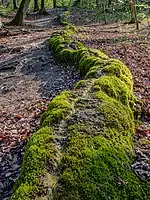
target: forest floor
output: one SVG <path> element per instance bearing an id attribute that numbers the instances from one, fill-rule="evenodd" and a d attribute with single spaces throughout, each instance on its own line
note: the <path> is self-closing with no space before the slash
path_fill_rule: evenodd
<path id="1" fill-rule="evenodd" d="M 8 27 L 3 29 L 1 33 L 7 31 L 6 35 L 0 38 L 0 200 L 4 200 L 8 199 L 12 191 L 12 187 L 18 176 L 22 159 L 24 152 L 24 147 L 29 138 L 39 127 L 40 119 L 40 115 L 47 107 L 47 102 L 63 90 L 72 89 L 77 81 L 79 80 L 79 73 L 76 71 L 74 66 L 64 65 L 57 62 L 54 58 L 48 46 L 48 40 L 51 34 L 60 27 L 55 28 L 51 23 L 52 20 L 46 17 L 39 19 L 38 17 L 34 19 L 25 20 L 30 26 L 18 27 Z M 42 26 L 38 23 L 42 21 Z"/>
<path id="2" fill-rule="evenodd" d="M 48 47 L 48 39 L 53 32 L 62 28 L 55 21 L 53 16 L 36 17 L 28 17 L 26 21 L 26 26 L 20 27 L 6 27 L 0 30 L 0 200 L 4 200 L 8 199 L 12 191 L 12 187 L 17 178 L 20 171 L 20 167 L 24 151 L 24 147 L 30 136 L 39 128 L 40 114 L 47 108 L 47 104 L 49 100 L 61 91 L 65 89 L 71 89 L 79 79 L 79 74 L 74 68 L 74 66 L 70 66 L 58 63 L 54 58 Z M 142 112 L 141 124 L 136 127 L 135 133 L 136 151 L 141 155 L 143 152 L 149 159 L 150 157 L 150 83 L 150 29 L 146 21 L 140 24 L 140 31 L 135 31 L 134 25 L 130 25 L 119 23 L 106 25 L 97 23 L 80 25 L 76 37 L 87 46 L 100 49 L 112 58 L 118 58 L 127 65 L 130 69 L 134 79 L 134 91 L 136 96 L 141 99 L 143 103 Z M 9 18 L 3 18 L 4 22 L 10 20 Z"/>

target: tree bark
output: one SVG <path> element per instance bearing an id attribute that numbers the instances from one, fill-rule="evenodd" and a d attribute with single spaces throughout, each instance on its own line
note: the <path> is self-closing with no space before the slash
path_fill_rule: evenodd
<path id="1" fill-rule="evenodd" d="M 6 4 L 6 0 L 2 0 L 2 5 L 5 5 Z"/>
<path id="2" fill-rule="evenodd" d="M 17 0 L 13 0 L 13 10 L 14 10 L 18 9 L 17 4 Z"/>
<path id="3" fill-rule="evenodd" d="M 134 9 L 135 5 L 135 1 L 133 0 L 129 0 L 130 5 L 131 17 L 130 23 L 131 21 L 131 23 L 135 23 L 135 7 Z"/>
<path id="4" fill-rule="evenodd" d="M 53 8 L 57 8 L 57 0 L 53 0 Z"/>
<path id="5" fill-rule="evenodd" d="M 34 12 L 39 11 L 38 0 L 34 0 Z"/>
<path id="6" fill-rule="evenodd" d="M 39 13 L 40 14 L 47 15 L 48 14 L 45 8 L 45 0 L 41 0 L 41 7 Z"/>
<path id="7" fill-rule="evenodd" d="M 24 21 L 24 19 L 26 16 L 29 5 L 31 0 L 22 0 L 18 10 L 14 18 L 10 23 L 9 21 L 9 25 L 11 25 L 22 26 Z"/>
<path id="8" fill-rule="evenodd" d="M 136 29 L 139 30 L 139 23 L 137 17 L 137 13 L 135 0 L 130 0 L 130 6 L 131 14 L 131 18 L 130 23 L 135 23 L 136 25 Z"/>

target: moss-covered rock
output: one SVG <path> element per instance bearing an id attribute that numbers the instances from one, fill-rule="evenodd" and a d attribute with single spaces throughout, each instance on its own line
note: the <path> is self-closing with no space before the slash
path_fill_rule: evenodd
<path id="1" fill-rule="evenodd" d="M 58 151 L 54 142 L 53 133 L 52 135 L 53 131 L 50 127 L 46 127 L 42 128 L 33 135 L 28 143 L 26 147 L 26 149 L 23 162 L 22 164 L 21 173 L 17 182 L 14 187 L 14 191 L 15 191 L 11 198 L 13 200 L 22 200 L 20 199 L 26 200 L 34 198 L 36 192 L 37 193 L 38 193 L 38 189 L 39 179 L 45 172 L 45 166 L 48 161 L 49 160 L 54 159 L 55 156 L 57 151 Z"/>
<path id="2" fill-rule="evenodd" d="M 57 123 L 67 115 L 72 108 L 72 105 L 69 99 L 71 96 L 71 92 L 65 91 L 63 92 L 59 95 L 54 98 L 49 104 L 48 106 L 48 110 L 44 113 L 42 114 L 41 119 L 41 125 L 42 127 L 46 126 L 50 126 L 55 123 L 55 124 Z"/>
<path id="3" fill-rule="evenodd" d="M 135 99 L 133 93 L 124 82 L 117 77 L 113 75 L 108 76 L 104 75 L 105 76 L 102 76 L 98 79 L 96 80 L 94 84 L 96 86 L 97 90 L 99 85 L 99 90 L 102 91 L 108 95 L 108 96 L 113 98 L 117 100 L 122 102 L 125 105 L 129 105 L 131 101 L 134 101 Z"/>
<path id="4" fill-rule="evenodd" d="M 54 55 L 62 61 L 74 62 L 80 71 L 80 74 L 86 78 L 77 83 L 75 89 L 70 92 L 65 91 L 53 99 L 48 106 L 48 110 L 41 116 L 41 126 L 43 127 L 32 136 L 27 146 L 20 176 L 14 188 L 14 193 L 11 200 L 31 199 L 76 200 L 135 200 L 147 200 L 150 195 L 150 183 L 143 180 L 138 177 L 130 167 L 134 160 L 134 155 L 132 138 L 134 131 L 134 125 L 133 106 L 137 101 L 133 93 L 133 85 L 132 76 L 129 70 L 121 61 L 114 59 L 110 59 L 104 54 L 101 51 L 84 47 L 84 45 L 79 43 L 72 38 L 75 29 L 68 25 L 63 32 L 54 33 L 50 39 L 50 47 L 54 53 Z M 46 188 L 43 181 L 46 176 L 50 177 L 46 183 Z"/>

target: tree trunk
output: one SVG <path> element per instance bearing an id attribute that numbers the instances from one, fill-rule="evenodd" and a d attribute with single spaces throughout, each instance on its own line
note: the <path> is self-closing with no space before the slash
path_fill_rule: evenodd
<path id="1" fill-rule="evenodd" d="M 135 1 L 133 0 L 129 0 L 130 5 L 131 17 L 130 23 L 131 21 L 131 23 L 135 23 Z"/>
<path id="2" fill-rule="evenodd" d="M 39 12 L 40 14 L 47 15 L 48 14 L 45 8 L 45 0 L 41 0 L 41 7 Z"/>
<path id="3" fill-rule="evenodd" d="M 6 0 L 2 0 L 2 5 L 5 5 L 6 4 Z"/>
<path id="4" fill-rule="evenodd" d="M 53 8 L 57 8 L 57 1 L 55 0 L 53 0 Z"/>
<path id="5" fill-rule="evenodd" d="M 26 16 L 30 2 L 32 0 L 22 0 L 18 10 L 14 18 L 9 24 L 12 25 L 20 26 L 23 25 L 24 19 Z"/>
<path id="6" fill-rule="evenodd" d="M 134 7 L 135 17 L 136 29 L 139 30 L 139 22 L 137 16 L 137 11 L 136 7 L 135 0 L 134 1 Z"/>
<path id="7" fill-rule="evenodd" d="M 82 0 L 82 15 L 84 12 L 84 0 Z"/>
<path id="8" fill-rule="evenodd" d="M 130 23 L 135 23 L 136 25 L 136 29 L 139 30 L 139 23 L 137 17 L 137 13 L 136 9 L 135 0 L 130 0 L 130 6 L 131 14 L 131 18 Z"/>
<path id="9" fill-rule="evenodd" d="M 105 24 L 107 24 L 106 13 L 105 4 L 103 4 L 103 7 L 104 19 Z"/>
<path id="10" fill-rule="evenodd" d="M 34 0 L 34 12 L 39 11 L 38 0 Z"/>
<path id="11" fill-rule="evenodd" d="M 17 4 L 17 0 L 13 0 L 13 10 L 14 10 L 18 9 Z"/>

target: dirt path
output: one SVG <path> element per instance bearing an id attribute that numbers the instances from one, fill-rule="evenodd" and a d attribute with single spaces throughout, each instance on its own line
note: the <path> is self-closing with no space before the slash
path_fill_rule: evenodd
<path id="1" fill-rule="evenodd" d="M 54 96 L 65 89 L 71 89 L 79 79 L 79 74 L 75 70 L 73 66 L 63 65 L 56 62 L 48 48 L 48 42 L 47 40 L 55 29 L 44 29 L 44 31 L 36 31 L 34 30 L 29 33 L 29 28 L 27 33 L 20 34 L 0 39 L 1 48 L 0 59 L 0 132 L 0 200 L 7 200 L 11 194 L 13 185 L 17 178 L 20 171 L 20 167 L 26 143 L 29 138 L 39 127 L 40 115 L 47 106 L 47 102 Z"/>

